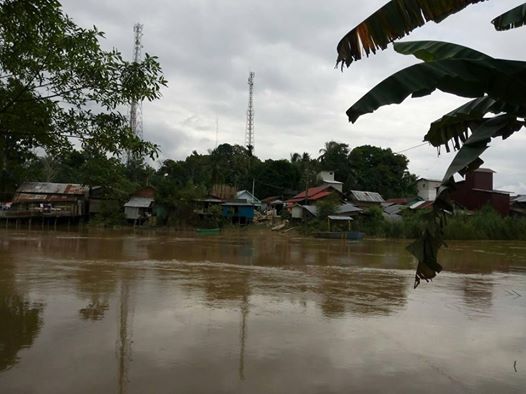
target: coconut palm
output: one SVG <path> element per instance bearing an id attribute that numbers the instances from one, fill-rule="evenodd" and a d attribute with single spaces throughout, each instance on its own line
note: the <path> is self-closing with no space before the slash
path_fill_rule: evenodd
<path id="1" fill-rule="evenodd" d="M 492 138 L 500 137 L 504 139 L 525 126 L 526 110 L 526 62 L 495 58 L 466 47 L 445 42 L 431 41 L 412 42 L 394 43 L 395 52 L 416 56 L 421 62 L 397 72 L 378 84 L 347 110 L 348 119 L 354 123 L 360 116 L 373 112 L 381 106 L 400 103 L 409 96 L 418 97 L 428 95 L 437 90 L 472 99 L 465 104 L 432 123 L 424 139 L 439 149 L 443 147 L 448 151 L 452 149 L 458 151 L 444 177 L 431 213 L 420 238 L 408 247 L 419 261 L 415 278 L 415 288 L 421 279 L 428 280 L 434 277 L 442 268 L 437 260 L 437 251 L 443 244 L 443 229 L 446 219 L 446 213 L 453 209 L 448 199 L 448 192 L 454 185 L 454 173 L 463 175 L 468 171 L 479 167 L 482 163 L 480 156 L 485 150 Z M 414 29 L 430 21 L 438 22 L 472 4 L 486 0 L 394 0 L 389 2 L 345 35 L 337 47 L 338 54 L 337 63 L 342 70 L 353 62 L 387 47 L 391 43 L 408 34 Z M 497 30 L 505 30 L 526 25 L 526 3 L 495 18 L 492 22 Z"/>

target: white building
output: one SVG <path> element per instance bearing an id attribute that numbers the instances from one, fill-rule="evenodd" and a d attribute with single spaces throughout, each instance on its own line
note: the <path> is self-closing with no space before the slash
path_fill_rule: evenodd
<path id="1" fill-rule="evenodd" d="M 436 199 L 438 186 L 439 187 L 442 181 L 423 178 L 419 178 L 417 181 L 417 195 L 426 201 L 433 201 Z"/>
<path id="2" fill-rule="evenodd" d="M 335 180 L 334 176 L 335 178 L 334 171 L 321 171 L 316 175 L 317 182 L 328 185 L 332 186 L 333 188 L 337 190 L 341 193 L 343 190 L 343 183 Z"/>

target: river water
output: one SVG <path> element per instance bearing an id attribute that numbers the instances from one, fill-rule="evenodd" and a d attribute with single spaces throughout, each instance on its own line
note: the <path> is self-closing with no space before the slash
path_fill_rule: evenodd
<path id="1" fill-rule="evenodd" d="M 526 242 L 451 242 L 440 258 L 445 270 L 431 283 L 412 289 L 415 262 L 404 248 L 406 241 L 367 240 L 359 242 L 311 239 L 265 232 L 233 232 L 226 235 L 199 237 L 192 233 L 40 232 L 0 231 L 0 393 L 249 393 L 460 392 L 486 393 L 526 392 Z"/>

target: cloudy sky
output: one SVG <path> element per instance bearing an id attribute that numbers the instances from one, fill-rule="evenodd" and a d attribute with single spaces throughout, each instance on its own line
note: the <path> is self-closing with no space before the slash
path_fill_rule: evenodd
<path id="1" fill-rule="evenodd" d="M 345 33 L 386 2 L 382 0 L 257 0 L 62 0 L 64 10 L 80 25 L 86 27 L 95 25 L 107 34 L 103 44 L 107 48 L 115 47 L 131 59 L 133 44 L 133 25 L 138 22 L 144 24 L 143 51 L 158 56 L 168 83 L 161 100 L 143 105 L 144 137 L 160 145 L 162 158 L 183 159 L 194 150 L 203 153 L 221 143 L 244 144 L 248 89 L 247 80 L 249 71 L 255 71 L 255 152 L 260 159 L 289 158 L 292 152 L 307 152 L 316 158 L 325 142 L 332 140 L 346 143 L 353 147 L 368 144 L 403 152 L 410 160 L 410 170 L 422 177 L 441 178 L 453 155 L 444 153 L 438 158 L 434 148 L 426 145 L 407 150 L 421 143 L 429 123 L 467 100 L 438 92 L 423 98 L 406 100 L 402 105 L 385 107 L 361 118 L 353 125 L 348 123 L 345 110 L 377 83 L 399 69 L 415 62 L 413 58 L 396 54 L 391 48 L 365 60 L 355 63 L 343 73 L 334 69 L 337 43 Z M 438 25 L 432 23 L 414 31 L 409 40 L 428 39 L 450 41 L 469 46 L 496 57 L 526 60 L 523 43 L 526 36 L 526 28 L 496 33 L 490 22 L 492 18 L 524 1 L 520 0 L 492 1 L 469 7 Z M 484 155 L 485 166 L 495 170 L 495 188 L 526 194 L 526 134 L 523 130 L 506 141 L 496 140 Z"/>

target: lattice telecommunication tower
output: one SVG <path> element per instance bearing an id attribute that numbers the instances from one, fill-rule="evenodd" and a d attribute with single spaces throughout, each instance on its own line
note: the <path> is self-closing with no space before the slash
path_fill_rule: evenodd
<path id="1" fill-rule="evenodd" d="M 249 98 L 248 105 L 246 126 L 245 143 L 248 150 L 252 153 L 255 147 L 254 122 L 254 114 L 253 95 L 254 81 L 255 73 L 250 71 L 248 80 L 249 90 Z"/>
<path id="2" fill-rule="evenodd" d="M 132 101 L 130 108 L 130 126 L 133 133 L 141 138 L 142 138 L 143 134 L 142 103 L 142 102 Z M 134 32 L 134 43 L 133 62 L 137 63 L 141 61 L 142 49 L 142 44 L 141 42 L 143 34 L 143 25 L 139 23 L 136 23 L 133 28 Z"/>

